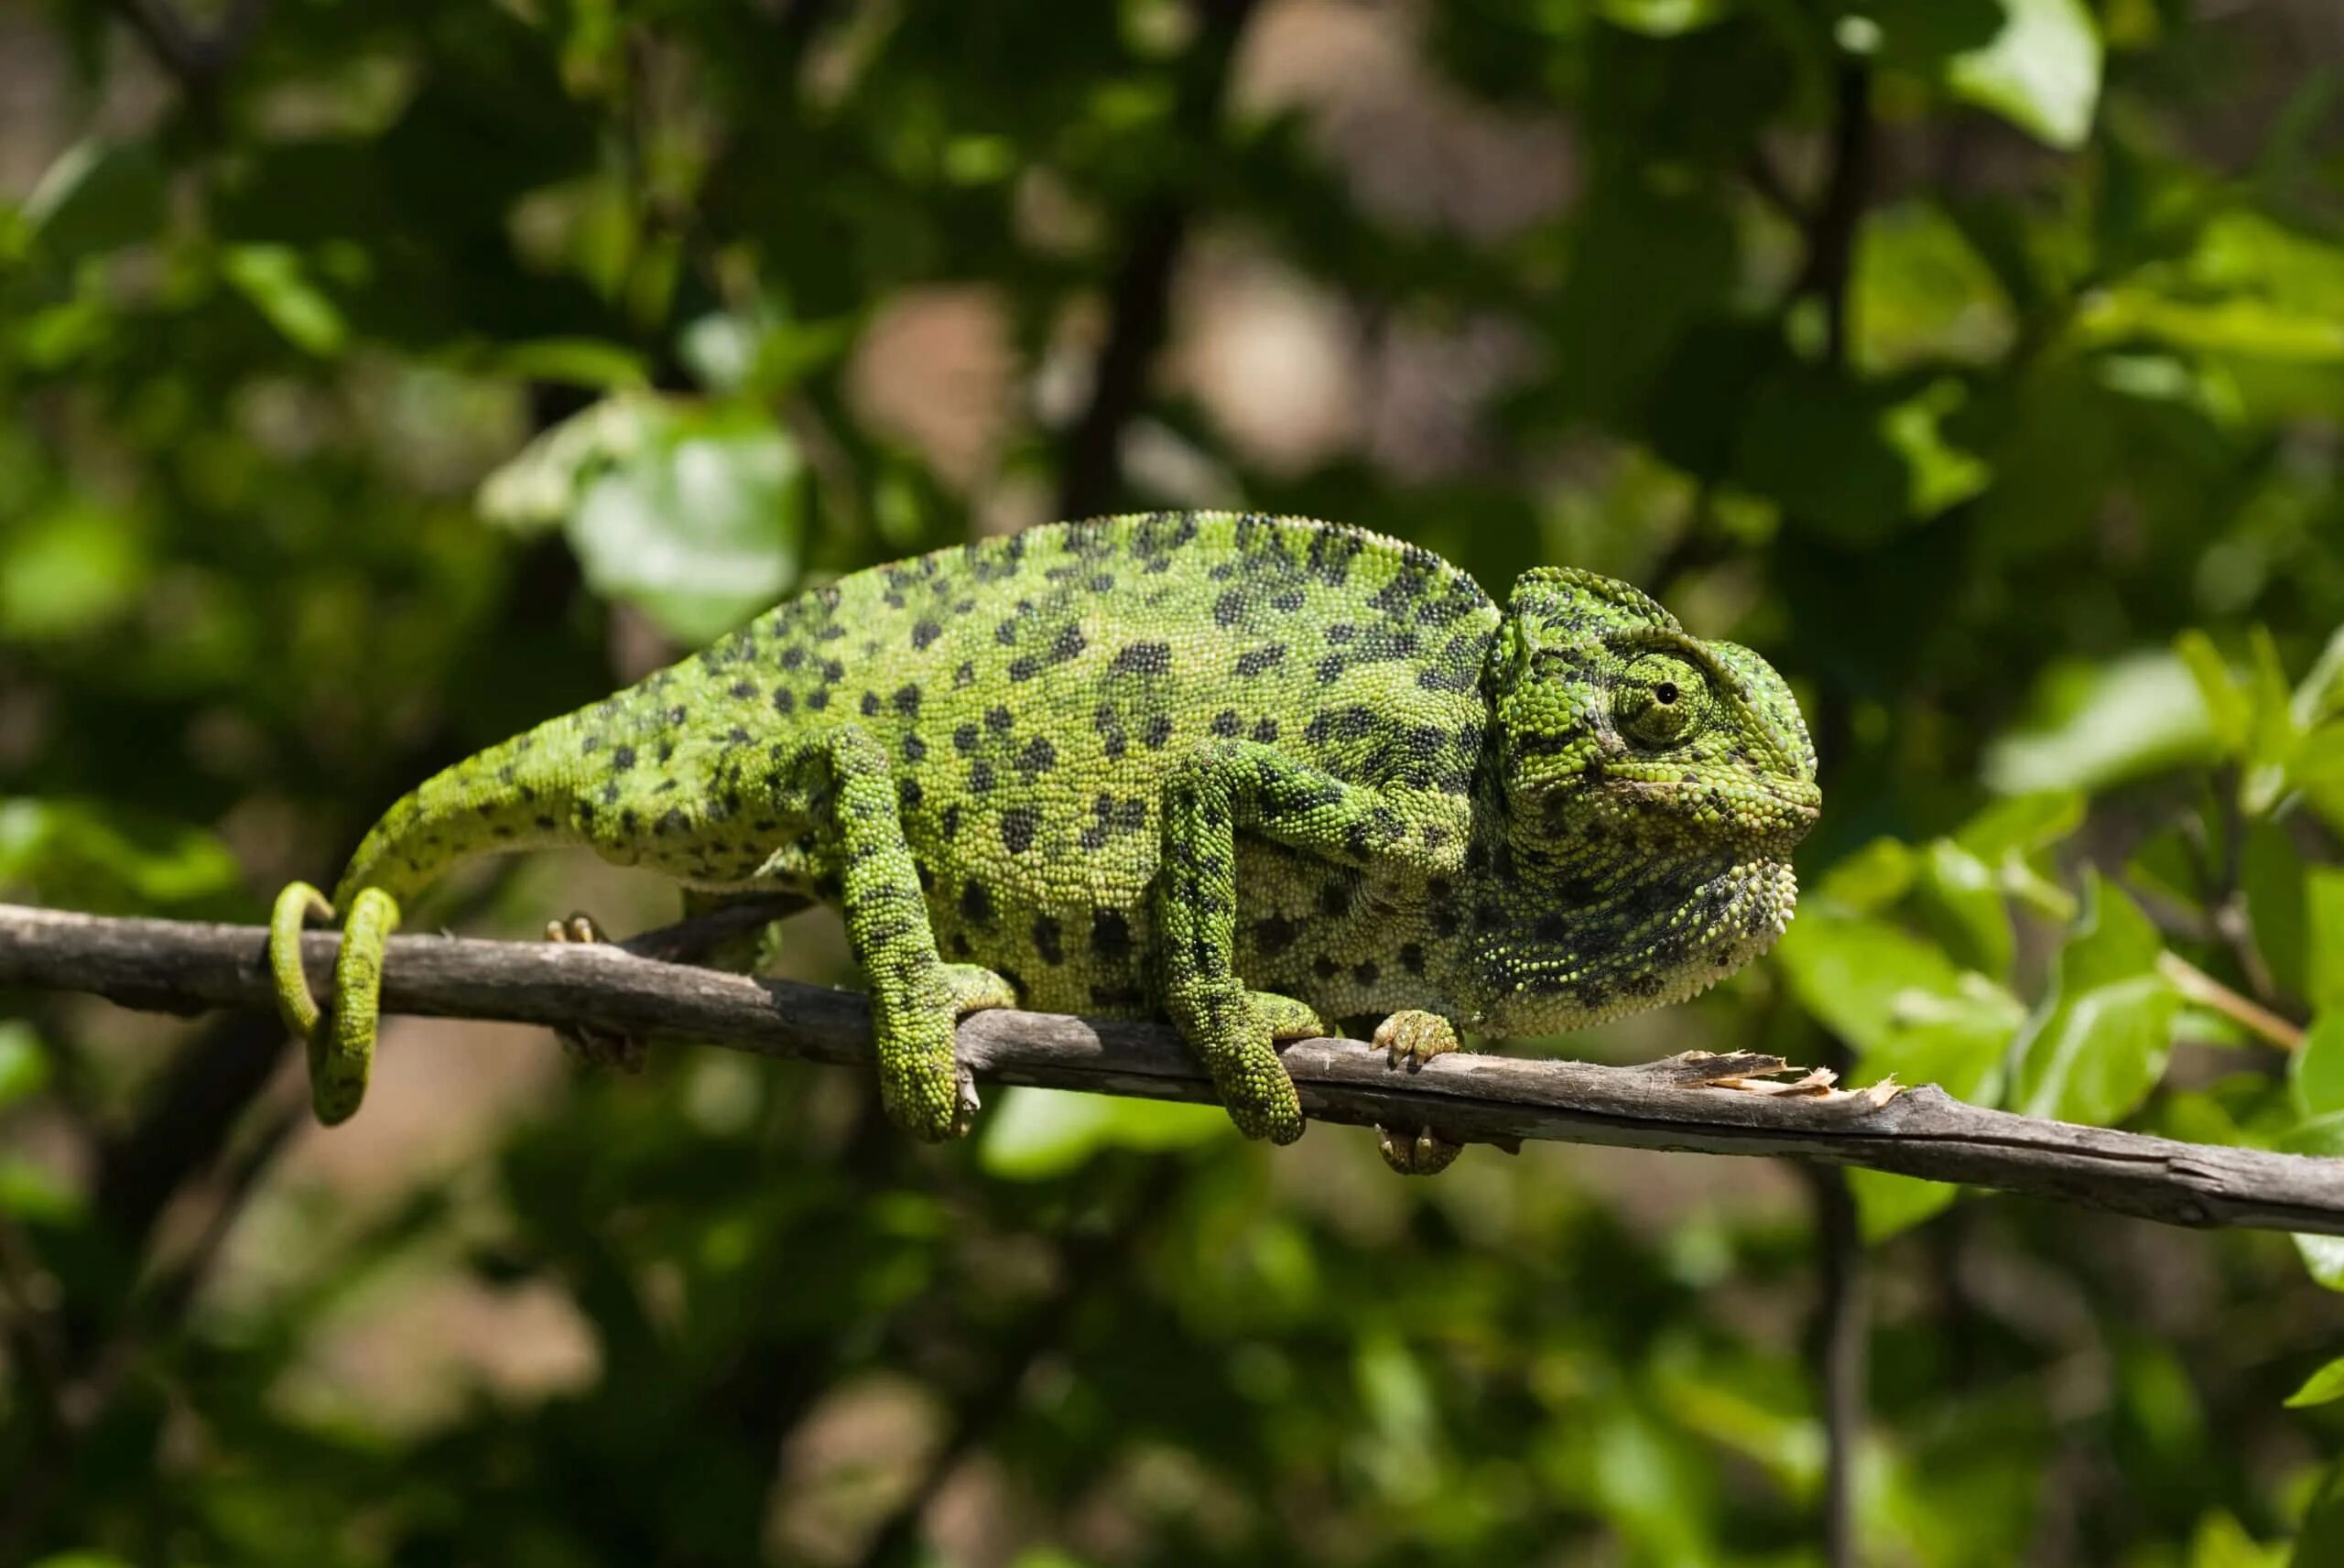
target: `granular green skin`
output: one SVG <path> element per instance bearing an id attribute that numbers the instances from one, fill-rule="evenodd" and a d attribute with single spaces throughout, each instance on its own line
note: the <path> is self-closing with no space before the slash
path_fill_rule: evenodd
<path id="1" fill-rule="evenodd" d="M 356 1108 L 370 1056 L 381 945 L 401 901 L 471 854 L 584 843 L 615 862 L 650 866 L 703 894 L 798 892 L 838 904 L 873 992 L 883 1095 L 898 1123 L 929 1140 L 964 1131 L 970 1098 L 951 1052 L 957 1018 L 982 1006 L 1173 1018 L 1206 1062 L 1239 1128 L 1285 1143 L 1304 1123 L 1272 1042 L 1400 1012 L 1413 1056 L 1454 1041 L 1441 1021 L 1492 1037 L 1547 1033 L 1691 996 L 1767 947 L 1792 914 L 1790 851 L 1818 811 L 1814 755 L 1795 701 L 1774 670 L 1745 648 L 1691 638 L 1657 605 L 1627 585 L 1566 568 L 1525 573 L 1503 612 L 1466 574 L 1421 548 L 1336 524 L 1199 512 L 1053 525 L 862 572 L 791 601 L 637 686 L 460 762 L 398 802 L 366 838 L 335 894 L 342 910 L 363 903 L 329 1020 L 319 1022 L 294 969 L 278 969 L 289 1020 L 310 1038 L 319 1114 L 336 1121 Z M 279 902 L 278 957 L 310 893 L 298 884 Z"/>

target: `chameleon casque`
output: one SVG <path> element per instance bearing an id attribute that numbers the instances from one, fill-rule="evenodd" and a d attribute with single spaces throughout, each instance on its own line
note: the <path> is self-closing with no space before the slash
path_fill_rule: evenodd
<path id="1" fill-rule="evenodd" d="M 348 923 L 324 1018 L 298 968 L 298 928 L 325 901 L 298 882 L 278 898 L 270 950 L 288 1024 L 309 1040 L 316 1113 L 331 1123 L 356 1110 L 371 1067 L 384 941 L 406 900 L 461 858 L 566 844 L 659 871 L 700 895 L 797 894 L 837 904 L 870 988 L 884 1105 L 906 1131 L 935 1141 L 965 1132 L 975 1098 L 953 1054 L 956 1021 L 984 1007 L 1170 1017 L 1201 1057 L 1242 1131 L 1289 1143 L 1305 1119 L 1274 1044 L 1371 1020 L 1395 1065 L 1456 1048 L 1458 1028 L 1495 1038 L 1547 1033 L 1691 997 L 1767 947 L 1788 922 L 1796 892 L 1789 855 L 1818 812 L 1815 754 L 1795 699 L 1774 669 L 1746 647 L 1695 638 L 1639 589 L 1579 569 L 1538 568 L 1519 579 L 1503 611 L 1465 573 L 1425 549 L 1334 524 L 1231 513 L 1167 513 L 1045 526 L 864 571 L 797 598 L 629 689 L 462 761 L 399 800 L 364 838 L 334 896 Z M 1395 1169 L 1438 1170 L 1457 1150 L 1430 1129 L 1383 1143 Z"/>

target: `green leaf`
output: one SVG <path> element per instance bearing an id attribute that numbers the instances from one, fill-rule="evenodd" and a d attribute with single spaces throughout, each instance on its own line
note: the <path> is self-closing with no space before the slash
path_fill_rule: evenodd
<path id="1" fill-rule="evenodd" d="M 48 1081 L 49 1059 L 39 1039 L 29 1023 L 21 1020 L 0 1020 L 0 1109 L 38 1091 Z"/>
<path id="2" fill-rule="evenodd" d="M 2078 148 L 2088 138 L 2100 91 L 2103 50 L 2097 25 L 2083 0 L 2003 0 L 2005 21 L 2000 32 L 1983 47 L 1954 57 L 1948 64 L 1947 81 L 1957 95 L 2000 114 L 2047 144 L 2062 149 Z"/>
<path id="3" fill-rule="evenodd" d="M 2326 1364 L 2312 1373 L 2284 1403 L 2289 1408 L 2305 1408 L 2330 1402 L 2344 1397 L 2344 1357 Z"/>
<path id="4" fill-rule="evenodd" d="M 0 800 L 0 889 L 42 903 L 91 910 L 218 909 L 222 913 L 242 889 L 235 859 L 212 834 L 188 825 L 95 801 L 22 797 Z"/>
<path id="5" fill-rule="evenodd" d="M 979 1162 L 989 1173 L 1010 1180 L 1041 1181 L 1067 1174 L 1111 1147 L 1158 1153 L 1194 1146 L 1234 1131 L 1224 1111 L 1215 1107 L 1018 1087 L 1005 1091 L 986 1119 L 979 1149 Z"/>
<path id="6" fill-rule="evenodd" d="M 2344 868 L 2311 864 L 2304 870 L 2305 941 L 2303 995 L 2316 1011 L 2344 1011 Z"/>
<path id="7" fill-rule="evenodd" d="M 2303 1045 L 2292 1056 L 2289 1066 L 2291 1090 L 2298 1113 L 2309 1119 L 2344 1110 L 2344 1011 L 2330 1011 L 2317 1015 L 2306 1030 Z"/>
<path id="8" fill-rule="evenodd" d="M 1933 840 L 1926 849 L 1926 874 L 1922 883 L 1925 899 L 1938 914 L 1956 957 L 1970 968 L 1999 979 L 2007 979 L 2013 959 L 2013 939 L 2001 877 L 1992 867 L 1950 838 Z"/>
<path id="9" fill-rule="evenodd" d="M 2251 629 L 2250 643 L 2253 658 L 2249 686 L 2250 717 L 2245 773 L 2241 790 L 2241 806 L 2252 816 L 2263 816 L 2275 806 L 2285 787 L 2289 764 L 2302 735 L 2294 715 L 2293 696 L 2274 643 L 2267 628 L 2259 624 Z"/>
<path id="10" fill-rule="evenodd" d="M 2192 1541 L 2187 1568 L 2280 1568 L 2286 1549 L 2283 1546 L 2266 1547 L 2256 1541 L 2230 1513 L 2219 1509 L 2201 1519 Z"/>
<path id="11" fill-rule="evenodd" d="M 476 357 L 476 367 L 483 373 L 516 380 L 531 380 L 617 391 L 647 387 L 649 379 L 641 353 L 624 345 L 588 338 L 536 339 L 498 346 Z"/>
<path id="12" fill-rule="evenodd" d="M 347 341 L 348 330 L 339 308 L 308 278 L 299 254 L 288 246 L 270 244 L 229 246 L 221 257 L 222 275 L 290 342 L 309 352 L 324 358 L 337 353 Z"/>
<path id="13" fill-rule="evenodd" d="M 2215 740 L 2223 754 L 2234 756 L 2244 752 L 2249 737 L 2250 699 L 2210 638 L 2202 631 L 2191 629 L 2175 638 L 2175 652 L 2187 668 L 2204 703 Z"/>
<path id="14" fill-rule="evenodd" d="M 2016 1042 L 2013 1108 L 2024 1114 L 2095 1125 L 2113 1124 L 2137 1107 L 2162 1076 L 2171 1042 L 2171 1026 L 2179 998 L 2155 968 L 2163 945 L 2154 926 L 2124 893 L 2092 871 L 2087 874 L 2082 918 L 2057 957 L 2051 989 Z"/>
<path id="15" fill-rule="evenodd" d="M 2307 935 L 2306 864 L 2285 827 L 2270 821 L 2257 821 L 2246 834 L 2241 862 L 2241 881 L 2254 942 L 2278 987 L 2292 995 L 2304 995 Z"/>
<path id="16" fill-rule="evenodd" d="M 2034 703 L 2036 718 L 2027 729 L 1996 739 L 1986 750 L 1982 770 L 1988 786 L 2004 795 L 2049 790 L 2096 791 L 2116 783 L 2179 766 L 2210 762 L 2221 755 L 2212 722 L 2189 668 L 2171 653 L 2143 652 L 2099 665 L 2059 667 L 2044 680 Z"/>
<path id="17" fill-rule="evenodd" d="M 567 520 L 591 484 L 657 440 L 668 419 L 663 401 L 649 395 L 617 395 L 601 400 L 548 429 L 485 477 L 477 492 L 476 506 L 491 524 L 522 533 L 542 532 Z"/>
<path id="18" fill-rule="evenodd" d="M 2344 1465 L 2331 1471 L 2311 1506 L 2300 1528 L 2289 1561 L 2289 1568 L 2331 1568 L 2344 1561 Z"/>
<path id="19" fill-rule="evenodd" d="M 2294 698 L 2295 718 L 2299 725 L 2307 730 L 2332 717 L 2344 715 L 2344 625 L 2333 632 L 2313 665 L 2297 687 Z"/>
<path id="20" fill-rule="evenodd" d="M 1936 1083 L 1959 1098 L 1989 1103 L 1998 1097 L 2002 1058 L 2025 1011 L 2014 997 L 1983 975 L 1963 970 L 1938 946 L 1884 920 L 1836 909 L 1829 905 L 1804 912 L 1776 948 L 1796 994 L 1807 1011 L 1857 1051 L 1861 1071 L 1851 1082 L 1870 1083 L 1893 1075 L 1904 1083 Z"/>
<path id="21" fill-rule="evenodd" d="M 1916 874 L 1917 858 L 1911 846 L 1898 839 L 1883 836 L 1840 860 L 1826 876 L 1817 890 L 1818 899 L 1857 914 L 1875 913 L 1894 903 L 1908 892 Z"/>
<path id="22" fill-rule="evenodd" d="M 1857 1206 L 1860 1233 L 1867 1245 L 1877 1245 L 1931 1218 L 1951 1206 L 1962 1193 L 1959 1185 L 1861 1168 L 1849 1171 L 1847 1179 Z"/>
<path id="23" fill-rule="evenodd" d="M 1672 38 L 1708 26 L 1721 18 L 1732 8 L 1731 0 L 1597 0 L 1597 10 L 1603 19 L 1624 29 L 1656 38 Z"/>

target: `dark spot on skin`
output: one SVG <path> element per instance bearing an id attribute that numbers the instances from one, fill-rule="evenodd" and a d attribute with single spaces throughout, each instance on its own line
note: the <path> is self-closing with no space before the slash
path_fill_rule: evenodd
<path id="1" fill-rule="evenodd" d="M 1353 967 L 1352 977 L 1356 983 L 1364 986 L 1373 986 L 1380 977 L 1380 967 L 1372 960 L 1359 962 Z"/>
<path id="2" fill-rule="evenodd" d="M 966 933 L 956 930 L 951 933 L 948 945 L 949 950 L 955 958 L 965 958 L 971 956 L 972 949 Z"/>
<path id="3" fill-rule="evenodd" d="M 1002 843 L 1012 854 L 1021 854 L 1031 848 L 1038 827 L 1039 814 L 1034 806 L 1018 806 L 1008 808 L 1002 816 L 1000 828 Z"/>
<path id="4" fill-rule="evenodd" d="M 964 886 L 959 903 L 960 912 L 964 919 L 974 925 L 989 925 L 994 918 L 994 908 L 990 892 L 984 881 L 972 880 Z"/>
<path id="5" fill-rule="evenodd" d="M 1050 655 L 1053 663 L 1064 663 L 1076 657 L 1087 647 L 1087 643 L 1080 628 L 1070 625 L 1061 629 L 1053 643 Z"/>
<path id="6" fill-rule="evenodd" d="M 1251 650 L 1240 655 L 1235 665 L 1236 674 L 1242 677 L 1254 677 L 1283 662 L 1288 650 L 1285 644 L 1269 644 L 1258 649 Z"/>
<path id="7" fill-rule="evenodd" d="M 911 640 L 916 650 L 925 650 L 941 635 L 941 625 L 931 620 L 923 619 L 915 622 L 911 633 Z"/>
<path id="8" fill-rule="evenodd" d="M 1216 600 L 1212 613 L 1216 623 L 1224 628 L 1235 625 L 1243 616 L 1245 605 L 1244 596 L 1240 590 L 1233 589 L 1223 591 Z"/>
<path id="9" fill-rule="evenodd" d="M 581 743 L 580 750 L 581 754 L 590 753 L 598 749 L 601 743 L 600 737 L 590 735 L 583 738 Z"/>
<path id="10" fill-rule="evenodd" d="M 636 759 L 635 749 L 629 745 L 623 745 L 614 749 L 612 757 L 612 767 L 614 772 L 627 771 L 635 765 Z"/>
<path id="11" fill-rule="evenodd" d="M 997 705 L 987 709 L 983 717 L 984 727 L 993 733 L 1006 733 L 1014 725 L 1013 716 L 1007 708 Z"/>
<path id="12" fill-rule="evenodd" d="M 1016 765 L 1020 772 L 1029 779 L 1051 769 L 1057 762 L 1055 749 L 1047 737 L 1037 737 L 1027 743 L 1017 758 Z"/>
<path id="13" fill-rule="evenodd" d="M 793 712 L 796 707 L 797 699 L 794 692 L 787 688 L 776 688 L 772 698 L 772 705 L 778 713 L 787 714 Z"/>
<path id="14" fill-rule="evenodd" d="M 876 692 L 865 691 L 861 697 L 859 707 L 863 717 L 875 717 L 880 710 L 881 703 Z"/>
<path id="15" fill-rule="evenodd" d="M 1280 727 L 1276 719 L 1265 717 L 1256 721 L 1251 737 L 1255 742 L 1267 745 L 1273 743 L 1279 738 Z"/>
<path id="16" fill-rule="evenodd" d="M 1015 683 L 1022 683 L 1032 678 L 1038 669 L 1038 663 L 1030 656 L 1022 656 L 1011 664 L 1007 672 L 1010 679 Z"/>
<path id="17" fill-rule="evenodd" d="M 1315 977 L 1321 980 L 1331 979 L 1339 971 L 1339 967 L 1331 957 L 1321 954 L 1311 961 L 1311 969 Z"/>
<path id="18" fill-rule="evenodd" d="M 947 805 L 940 819 L 939 826 L 944 838 L 949 841 L 956 838 L 960 826 L 961 807 L 958 802 Z"/>
<path id="19" fill-rule="evenodd" d="M 1351 910 L 1352 891 L 1347 883 L 1331 880 L 1321 887 L 1318 899 L 1318 908 L 1323 915 L 1333 918 L 1348 915 Z"/>
<path id="20" fill-rule="evenodd" d="M 1128 920 L 1123 913 L 1111 910 L 1100 910 L 1093 913 L 1090 948 L 1093 955 L 1103 960 L 1121 962 L 1129 958 L 1133 948 L 1133 938 Z"/>
<path id="21" fill-rule="evenodd" d="M 1170 739 L 1174 727 L 1173 721 L 1167 715 L 1158 714 L 1150 718 L 1143 733 L 1143 741 L 1151 750 L 1160 750 Z"/>
<path id="22" fill-rule="evenodd" d="M 1420 944 L 1411 942 L 1401 945 L 1397 956 L 1400 963 L 1410 974 L 1421 976 L 1425 969 L 1425 953 Z"/>
<path id="23" fill-rule="evenodd" d="M 1061 924 L 1055 917 L 1045 914 L 1036 917 L 1032 931 L 1032 940 L 1036 952 L 1046 963 L 1055 967 L 1064 962 Z"/>
<path id="24" fill-rule="evenodd" d="M 754 683 L 745 680 L 734 682 L 728 689 L 729 695 L 737 699 L 746 700 L 754 699 L 758 694 L 758 689 Z"/>
<path id="25" fill-rule="evenodd" d="M 906 762 L 916 763 L 921 762 L 928 753 L 928 745 L 918 734 L 906 734 L 902 744 L 902 752 Z"/>
<path id="26" fill-rule="evenodd" d="M 954 689 L 964 688 L 973 684 L 975 679 L 975 674 L 972 661 L 965 661 L 956 668 L 954 676 Z"/>
<path id="27" fill-rule="evenodd" d="M 1306 596 L 1300 589 L 1288 589 L 1275 595 L 1272 600 L 1273 607 L 1285 613 L 1292 613 L 1301 610 L 1306 601 Z"/>
<path id="28" fill-rule="evenodd" d="M 1119 651 L 1111 664 L 1111 674 L 1156 675 L 1168 673 L 1171 667 L 1171 650 L 1168 642 L 1154 641 L 1129 644 Z"/>
<path id="29" fill-rule="evenodd" d="M 828 708 L 830 693 L 825 689 L 816 689 L 807 697 L 807 707 L 812 710 L 821 710 Z"/>
<path id="30" fill-rule="evenodd" d="M 957 726 L 953 733 L 953 743 L 956 751 L 965 754 L 974 752 L 979 741 L 979 731 L 974 722 L 964 722 Z"/>
<path id="31" fill-rule="evenodd" d="M 1243 727 L 1241 717 L 1235 710 L 1225 708 L 1216 715 L 1210 725 L 1211 731 L 1216 737 L 1233 738 L 1239 734 Z"/>
<path id="32" fill-rule="evenodd" d="M 981 758 L 971 763 L 969 774 L 969 786 L 972 792 L 982 794 L 988 793 L 993 788 L 995 781 L 993 769 L 990 761 Z"/>
<path id="33" fill-rule="evenodd" d="M 908 684 L 897 689 L 892 699 L 892 706 L 897 714 L 906 717 L 917 717 L 922 698 L 921 688 L 916 685 Z"/>
<path id="34" fill-rule="evenodd" d="M 1255 922 L 1253 929 L 1255 945 L 1262 955 L 1268 957 L 1279 956 L 1290 948 L 1300 929 L 1296 924 L 1283 916 L 1274 916 Z"/>
<path id="35" fill-rule="evenodd" d="M 905 779 L 898 782 L 899 803 L 904 809 L 916 809 L 921 805 L 924 795 L 920 783 L 914 779 Z"/>
<path id="36" fill-rule="evenodd" d="M 670 708 L 667 714 L 667 722 L 672 726 L 680 727 L 686 724 L 688 718 L 688 709 L 681 704 Z"/>

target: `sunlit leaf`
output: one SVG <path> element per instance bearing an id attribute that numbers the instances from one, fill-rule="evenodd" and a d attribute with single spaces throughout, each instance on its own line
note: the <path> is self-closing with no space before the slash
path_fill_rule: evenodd
<path id="1" fill-rule="evenodd" d="M 2344 1012 L 2327 1012 L 2317 1017 L 2306 1030 L 2303 1045 L 2293 1054 L 2289 1066 L 2290 1082 L 2297 1111 L 2307 1119 L 2344 1111 Z"/>
<path id="2" fill-rule="evenodd" d="M 797 580 L 800 545 L 799 459 L 794 443 L 776 427 L 751 416 L 676 420 L 653 442 L 589 485 L 568 520 L 568 534 L 588 581 L 598 592 L 635 604 L 680 643 L 702 643 L 775 602 Z"/>
<path id="3" fill-rule="evenodd" d="M 2088 138 L 2100 95 L 2103 50 L 2096 22 L 2082 0 L 2003 0 L 2005 24 L 1990 43 L 1948 61 L 1948 81 L 1957 94 L 1999 114 L 2051 146 L 2066 149 L 2080 146 Z"/>
<path id="4" fill-rule="evenodd" d="M 288 246 L 268 244 L 231 246 L 222 254 L 221 274 L 289 341 L 310 353 L 327 357 L 339 351 L 348 338 L 348 328 L 340 308 L 309 278 L 298 254 Z"/>
<path id="5" fill-rule="evenodd" d="M 2176 766 L 2211 761 L 2220 753 L 2213 726 L 2189 668 L 2172 654 L 2148 652 L 2095 666 L 2071 666 L 2054 672 L 2037 694 L 2035 724 L 1996 740 L 1987 750 L 1982 770 L 1989 786 L 2001 793 L 2093 789 Z"/>
<path id="6" fill-rule="evenodd" d="M 2326 1364 L 2312 1373 L 2284 1402 L 2289 1408 L 2304 1408 L 2330 1402 L 2344 1397 L 2344 1357 Z"/>
<path id="7" fill-rule="evenodd" d="M 2247 833 L 2240 862 L 2240 878 L 2254 943 L 2276 984 L 2290 995 L 2304 995 L 2308 918 L 2306 879 L 2308 867 L 2287 829 L 2278 823 L 2256 822 Z"/>
<path id="8" fill-rule="evenodd" d="M 2087 874 L 2082 916 L 2056 959 L 2050 989 L 2013 1044 L 2015 1065 L 2011 1108 L 2024 1114 L 2096 1125 L 2113 1124 L 2140 1104 L 2164 1072 L 2178 997 L 2155 966 L 2164 946 L 2154 926 L 2124 893 L 2093 871 Z"/>
<path id="9" fill-rule="evenodd" d="M 2207 712 L 2214 738 L 2224 753 L 2234 755 L 2244 752 L 2248 740 L 2251 718 L 2250 699 L 2210 638 L 2203 632 L 2193 629 L 2183 633 L 2175 640 L 2175 649 L 2195 682 Z"/>
<path id="10" fill-rule="evenodd" d="M 1225 1112 L 1215 1107 L 1025 1087 L 1004 1090 L 986 1113 L 979 1145 L 979 1162 L 988 1173 L 1009 1180 L 1039 1181 L 1067 1174 L 1105 1150 L 1122 1148 L 1158 1153 L 1190 1147 L 1233 1132 Z"/>

